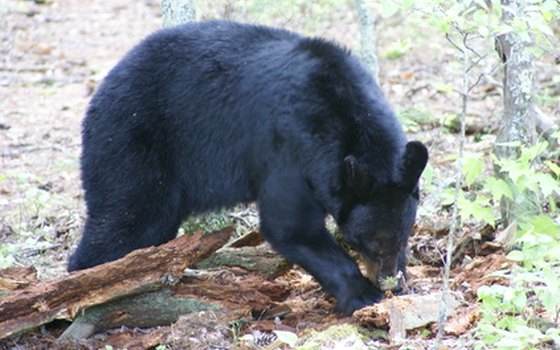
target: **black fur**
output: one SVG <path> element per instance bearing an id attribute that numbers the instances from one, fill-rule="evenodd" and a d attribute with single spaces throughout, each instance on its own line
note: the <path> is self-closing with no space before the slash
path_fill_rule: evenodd
<path id="1" fill-rule="evenodd" d="M 69 261 L 69 271 L 83 269 L 116 259 L 137 248 L 161 244 L 174 238 L 181 220 L 188 215 L 257 200 L 260 210 L 262 233 L 277 251 L 315 276 L 326 291 L 337 298 L 339 311 L 349 312 L 382 299 L 382 292 L 361 274 L 356 264 L 337 244 L 324 225 L 325 215 L 332 214 L 351 245 L 379 267 L 379 276 L 393 274 L 398 268 L 404 271 L 406 243 L 415 218 L 418 178 L 427 161 L 427 150 L 419 143 L 408 143 L 397 120 L 369 73 L 350 53 L 327 41 L 305 38 L 288 31 L 221 21 L 213 21 L 184 25 L 160 31 L 150 36 L 129 52 L 108 75 L 91 101 L 83 126 L 82 177 L 88 216 L 81 242 Z"/>

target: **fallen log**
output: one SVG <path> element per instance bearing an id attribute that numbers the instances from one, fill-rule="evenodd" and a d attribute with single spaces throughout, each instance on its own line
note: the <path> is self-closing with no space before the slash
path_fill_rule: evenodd
<path id="1" fill-rule="evenodd" d="M 158 247 L 151 247 L 135 251 L 118 260 L 84 270 L 74 272 L 53 280 L 41 282 L 9 294 L 0 299 L 0 339 L 30 329 L 57 319 L 71 320 L 85 308 L 101 304 L 127 296 L 156 291 L 167 285 L 172 285 L 178 282 L 186 268 L 209 256 L 227 242 L 233 230 L 231 227 L 220 231 L 206 234 L 185 235 Z"/>
<path id="2" fill-rule="evenodd" d="M 207 269 L 229 267 L 239 267 L 245 271 L 259 274 L 267 279 L 272 280 L 282 275 L 292 268 L 292 264 L 273 250 L 268 243 L 264 243 L 256 246 L 228 247 L 223 247 L 208 258 L 201 261 L 195 265 L 196 268 Z"/>
<path id="3" fill-rule="evenodd" d="M 253 315 L 266 316 L 276 303 L 282 301 L 288 296 L 289 290 L 286 285 L 272 283 L 257 275 L 246 275 L 240 278 L 234 274 L 225 275 L 208 273 L 203 278 L 193 277 L 183 277 L 180 282 L 173 286 L 167 286 L 157 291 L 138 294 L 122 298 L 87 308 L 80 313 L 60 337 L 59 341 L 84 339 L 96 333 L 109 329 L 123 326 L 148 328 L 158 326 L 166 326 L 174 323 L 183 315 L 204 311 L 221 311 L 242 317 L 249 317 Z"/>
<path id="4" fill-rule="evenodd" d="M 208 310 L 216 311 L 220 307 L 192 298 L 175 297 L 170 289 L 165 288 L 157 291 L 130 296 L 88 308 L 74 320 L 59 338 L 60 341 L 67 340 L 77 340 L 84 339 L 98 332 L 123 326 L 148 328 L 158 326 L 166 326 L 175 323 L 181 315 Z"/>
<path id="5" fill-rule="evenodd" d="M 427 295 L 412 295 L 395 296 L 385 299 L 378 303 L 358 310 L 353 313 L 353 319 L 363 326 L 374 328 L 380 328 L 389 329 L 389 340 L 392 342 L 398 342 L 406 338 L 406 331 L 426 326 L 430 324 L 438 321 L 439 313 L 439 308 L 442 297 L 442 293 L 438 292 Z M 449 314 L 453 314 L 454 310 L 458 308 L 461 304 L 460 297 L 457 293 L 453 293 L 446 294 L 445 301 Z"/>

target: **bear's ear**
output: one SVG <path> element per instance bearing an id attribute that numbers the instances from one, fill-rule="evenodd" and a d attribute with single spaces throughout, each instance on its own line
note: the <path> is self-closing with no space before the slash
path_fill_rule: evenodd
<path id="1" fill-rule="evenodd" d="M 411 190 L 415 187 L 428 161 L 428 150 L 420 141 L 412 141 L 407 143 L 405 152 L 403 157 L 402 178 L 402 184 Z"/>
<path id="2" fill-rule="evenodd" d="M 349 155 L 344 158 L 344 183 L 346 187 L 351 189 L 356 190 L 362 189 L 367 182 L 367 175 L 366 173 L 353 155 Z"/>

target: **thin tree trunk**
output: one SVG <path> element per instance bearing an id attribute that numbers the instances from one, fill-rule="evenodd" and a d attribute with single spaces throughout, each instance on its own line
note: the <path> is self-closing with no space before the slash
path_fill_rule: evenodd
<path id="1" fill-rule="evenodd" d="M 163 21 L 163 27 L 168 27 L 184 23 L 190 22 L 196 20 L 196 11 L 195 0 L 162 0 L 161 4 Z"/>
<path id="2" fill-rule="evenodd" d="M 533 44 L 532 39 L 529 35 L 523 35 L 513 32 L 496 37 L 496 49 L 504 64 L 504 76 L 503 80 L 504 98 L 504 113 L 499 128 L 496 141 L 495 152 L 498 158 L 502 159 L 518 157 L 522 147 L 533 144 L 535 140 L 535 130 L 534 85 L 534 57 L 530 50 Z M 511 201 L 507 199 L 503 199 L 501 204 L 502 218 L 506 227 L 513 221 L 531 210 L 529 205 L 530 199 L 519 201 Z M 527 6 L 525 0 L 502 0 L 502 5 L 510 7 L 512 11 L 503 10 L 503 22 L 510 23 L 515 16 L 523 13 L 523 9 Z"/>
<path id="3" fill-rule="evenodd" d="M 378 79 L 378 62 L 375 50 L 376 45 L 375 40 L 375 31 L 374 33 L 375 26 L 371 11 L 365 4 L 364 0 L 356 0 L 357 10 L 359 17 L 361 56 L 364 63 L 369 69 L 377 82 Z"/>

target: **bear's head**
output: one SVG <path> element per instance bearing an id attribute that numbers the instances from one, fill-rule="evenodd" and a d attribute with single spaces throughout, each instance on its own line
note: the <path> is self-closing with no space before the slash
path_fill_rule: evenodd
<path id="1" fill-rule="evenodd" d="M 406 252 L 408 239 L 415 222 L 417 204 L 419 197 L 418 181 L 427 163 L 428 157 L 428 152 L 425 146 L 416 140 L 407 143 L 402 155 L 398 160 L 396 175 L 388 181 L 380 182 L 374 173 L 368 172 L 366 164 L 361 164 L 353 154 L 344 158 L 343 181 L 343 189 L 344 203 L 337 220 L 343 234 L 348 243 L 361 255 L 365 263 L 367 271 L 367 276 L 375 285 L 379 286 L 379 279 L 396 275 L 399 259 L 403 259 Z"/>

